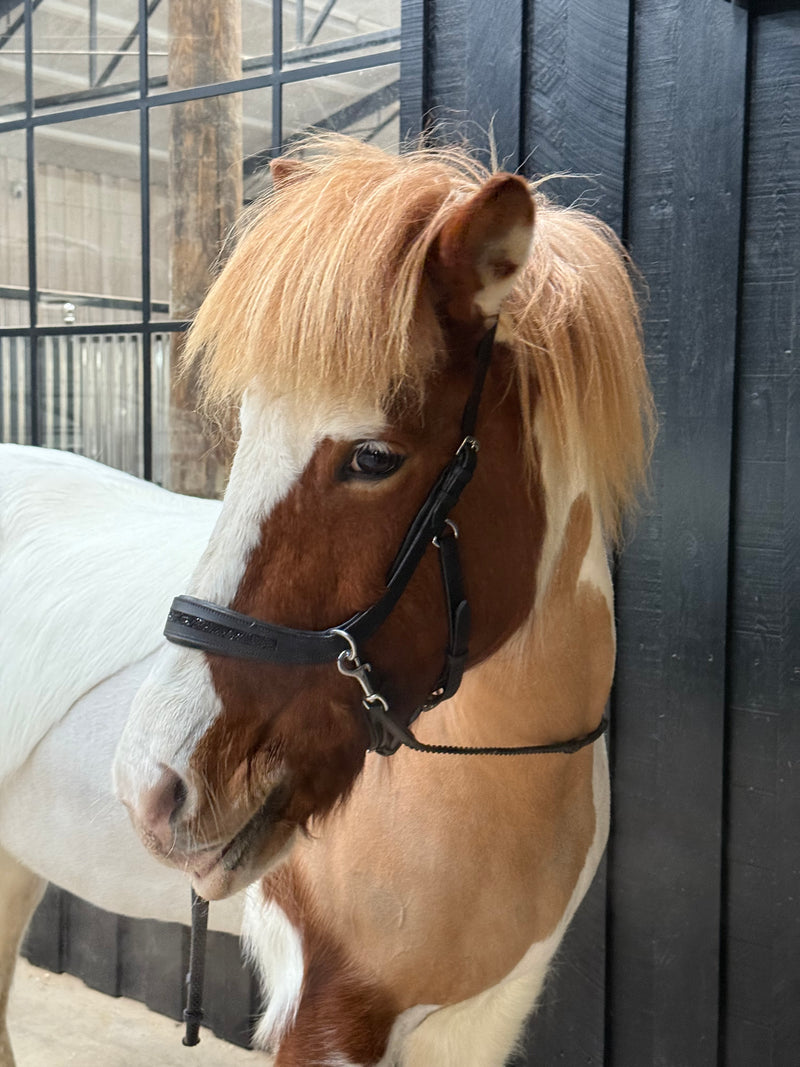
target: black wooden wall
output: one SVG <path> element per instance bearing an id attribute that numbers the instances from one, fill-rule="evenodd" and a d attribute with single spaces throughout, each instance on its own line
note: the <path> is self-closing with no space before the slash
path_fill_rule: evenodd
<path id="1" fill-rule="evenodd" d="M 423 110 L 449 122 L 479 143 L 490 124 L 505 165 L 532 175 L 564 170 L 575 176 L 551 183 L 551 191 L 565 202 L 579 201 L 605 218 L 625 239 L 647 282 L 646 341 L 661 426 L 653 463 L 652 493 L 617 565 L 618 671 L 612 705 L 613 827 L 607 863 L 575 921 L 517 1064 L 626 1067 L 793 1067 L 800 1062 L 800 361 L 797 316 L 800 299 L 800 9 L 757 15 L 722 0 L 429 0 L 404 0 L 404 16 L 424 35 L 425 47 L 404 51 L 404 122 L 413 131 Z M 69 960 L 79 949 L 41 944 L 38 951 L 90 979 L 106 966 L 110 987 L 171 1009 L 180 990 L 180 963 L 166 976 L 152 965 L 165 936 L 178 944 L 183 932 L 133 934 L 134 924 L 109 917 L 113 961 Z M 221 1033 L 240 1035 L 252 1006 L 249 984 L 236 968 L 234 942 L 218 942 L 230 965 L 214 967 L 218 989 L 208 1002 Z M 46 906 L 64 911 L 79 928 L 82 906 L 53 894 Z M 36 957 L 38 926 L 28 945 Z"/>
<path id="2" fill-rule="evenodd" d="M 613 829 L 605 876 L 597 881 L 567 940 L 520 1064 L 607 1064 L 616 1067 L 792 1067 L 800 1062 L 800 370 L 797 317 L 800 300 L 800 10 L 757 15 L 720 0 L 435 0 L 429 11 L 427 102 L 444 115 L 466 115 L 494 129 L 501 155 L 531 175 L 561 170 L 576 175 L 550 186 L 561 200 L 586 204 L 613 225 L 628 244 L 647 281 L 646 343 L 661 425 L 654 458 L 652 494 L 617 566 L 618 670 L 612 705 Z"/>

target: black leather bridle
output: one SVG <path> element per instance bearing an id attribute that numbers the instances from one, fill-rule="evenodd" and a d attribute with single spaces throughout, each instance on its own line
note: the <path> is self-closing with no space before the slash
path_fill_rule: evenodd
<path id="1" fill-rule="evenodd" d="M 448 620 L 449 634 L 442 671 L 427 700 L 414 713 L 410 722 L 456 692 L 461 682 L 468 653 L 470 610 L 464 590 L 458 545 L 458 530 L 448 516 L 474 473 L 479 449 L 474 430 L 493 347 L 496 325 L 482 337 L 477 350 L 477 367 L 472 388 L 461 417 L 461 444 L 439 475 L 413 521 L 388 572 L 385 591 L 375 603 L 339 625 L 324 630 L 308 631 L 273 624 L 191 596 L 178 596 L 173 601 L 164 632 L 169 642 L 221 656 L 284 665 L 304 665 L 336 662 L 341 673 L 359 681 L 370 737 L 369 750 L 388 757 L 402 745 L 421 752 L 486 755 L 573 753 L 597 740 L 607 728 L 606 717 L 591 733 L 553 744 L 510 747 L 467 747 L 424 744 L 391 716 L 388 701 L 374 688 L 370 676 L 372 665 L 360 662 L 359 647 L 381 627 L 394 608 L 431 543 L 438 549 Z"/>
<path id="2" fill-rule="evenodd" d="M 461 682 L 468 653 L 470 610 L 464 590 L 458 547 L 458 530 L 448 516 L 474 473 L 480 445 L 474 435 L 479 405 L 491 357 L 496 329 L 494 325 L 478 343 L 476 376 L 461 418 L 461 444 L 440 474 L 413 521 L 388 572 L 385 591 L 378 601 L 340 625 L 319 631 L 307 631 L 274 624 L 189 596 L 178 596 L 173 601 L 164 632 L 169 642 L 221 656 L 268 663 L 303 665 L 336 662 L 340 672 L 357 680 L 362 689 L 371 750 L 387 757 L 403 745 L 419 752 L 470 755 L 572 754 L 600 738 L 608 726 L 605 715 L 590 733 L 552 744 L 506 747 L 470 747 L 424 744 L 391 716 L 388 701 L 371 685 L 371 664 L 360 662 L 358 646 L 374 634 L 390 615 L 431 543 L 438 549 L 450 633 L 441 673 L 427 700 L 416 710 L 411 720 L 455 694 Z M 186 1045 L 197 1045 L 203 1012 L 201 1004 L 208 905 L 192 891 L 191 965 L 187 978 Z"/>

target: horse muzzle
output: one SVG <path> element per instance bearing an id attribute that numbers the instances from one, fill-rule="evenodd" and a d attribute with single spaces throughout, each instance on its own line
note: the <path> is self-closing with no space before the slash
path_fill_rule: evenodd
<path id="1" fill-rule="evenodd" d="M 216 800 L 212 795 L 202 797 L 170 768 L 164 768 L 155 784 L 144 790 L 134 799 L 126 795 L 125 787 L 118 789 L 120 798 L 128 809 L 133 825 L 146 848 L 159 861 L 182 870 L 190 878 L 197 893 L 207 899 L 218 899 L 232 894 L 251 882 L 285 855 L 289 843 L 294 836 L 295 826 L 283 817 L 291 800 L 286 775 L 276 773 L 261 803 L 249 812 L 230 811 L 223 824 Z"/>

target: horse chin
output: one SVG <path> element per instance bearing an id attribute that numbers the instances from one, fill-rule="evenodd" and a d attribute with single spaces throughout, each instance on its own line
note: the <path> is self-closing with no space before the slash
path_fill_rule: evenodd
<path id="1" fill-rule="evenodd" d="M 297 834 L 297 827 L 287 822 L 280 822 L 267 829 L 255 839 L 247 841 L 243 852 L 239 834 L 211 860 L 207 858 L 200 864 L 187 863 L 187 871 L 190 875 L 192 885 L 196 893 L 207 900 L 218 900 L 235 894 L 285 860 L 290 853 Z"/>

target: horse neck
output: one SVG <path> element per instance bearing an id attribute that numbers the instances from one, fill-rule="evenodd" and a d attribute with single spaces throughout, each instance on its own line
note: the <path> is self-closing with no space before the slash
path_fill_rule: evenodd
<path id="1" fill-rule="evenodd" d="M 561 741 L 593 730 L 601 719 L 611 686 L 615 652 L 612 588 L 600 517 L 589 486 L 577 470 L 565 471 L 555 464 L 547 434 L 537 427 L 547 521 L 537 573 L 536 593 L 533 608 L 527 620 L 498 651 L 466 674 L 459 692 L 438 714 L 420 722 L 417 732 L 421 739 L 473 745 L 526 745 Z"/>

